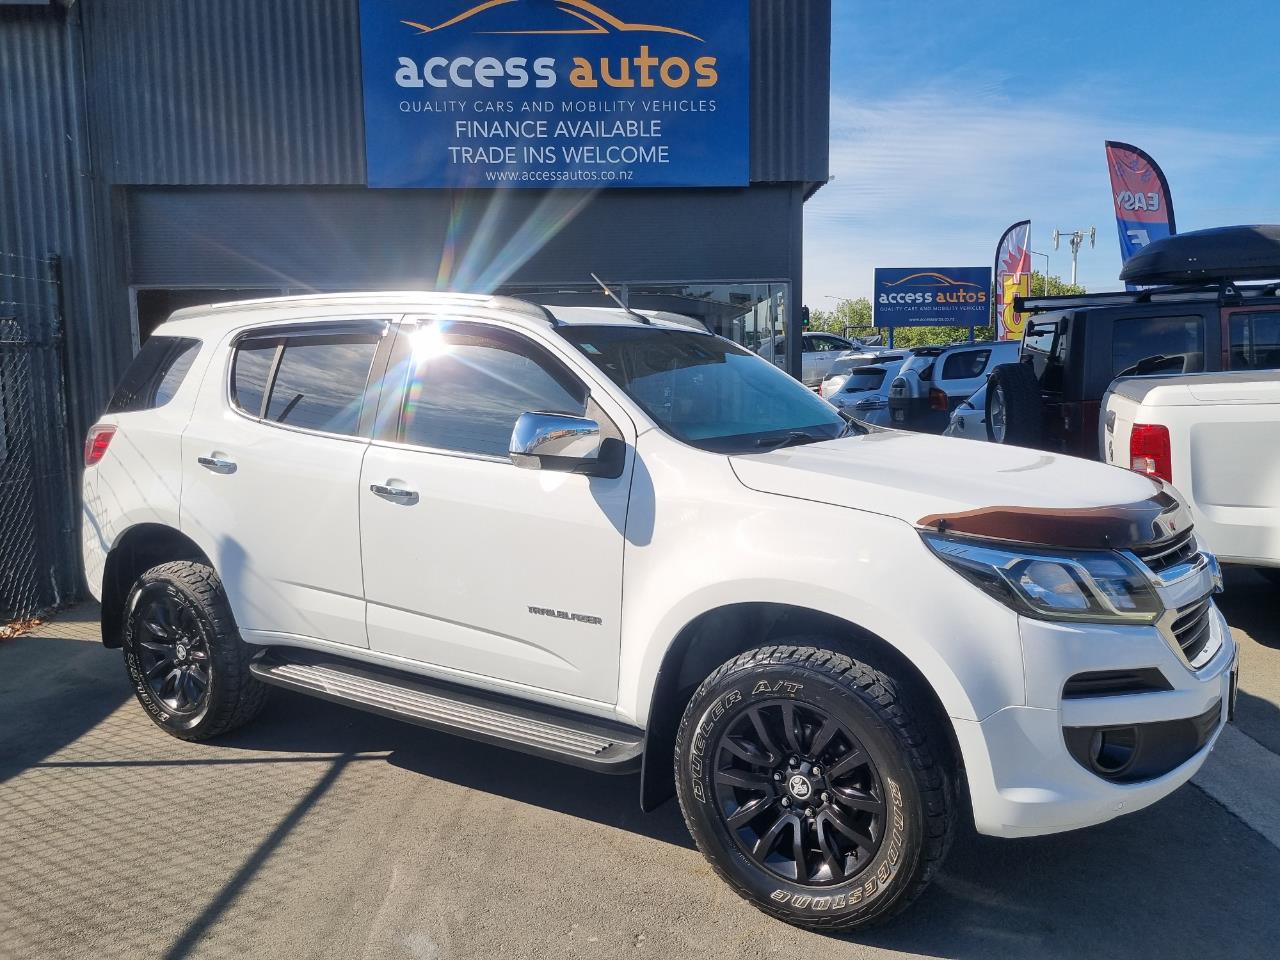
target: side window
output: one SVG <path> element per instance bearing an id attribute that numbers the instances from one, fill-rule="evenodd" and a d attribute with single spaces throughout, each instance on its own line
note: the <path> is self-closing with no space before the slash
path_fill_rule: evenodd
<path id="1" fill-rule="evenodd" d="M 1230 318 L 1230 328 L 1229 369 L 1280 369 L 1280 311 L 1234 313 Z"/>
<path id="2" fill-rule="evenodd" d="M 266 420 L 310 430 L 349 435 L 357 432 L 362 404 L 370 370 L 379 339 L 375 334 L 288 338 L 286 342 L 267 405 Z"/>
<path id="3" fill-rule="evenodd" d="M 581 415 L 585 411 L 586 391 L 582 384 L 546 351 L 524 337 L 504 330 L 466 323 L 437 323 L 418 327 L 411 366 L 411 377 L 400 430 L 401 442 L 438 449 L 506 458 L 515 422 L 522 413 L 536 411 Z"/>
<path id="4" fill-rule="evenodd" d="M 805 343 L 804 350 L 813 352 L 839 351 L 852 349 L 851 344 L 836 337 L 830 336 L 812 335 L 804 337 Z"/>
<path id="5" fill-rule="evenodd" d="M 190 338 L 154 336 L 149 338 L 127 369 L 107 407 L 107 413 L 136 412 L 161 407 L 172 398 L 188 372 L 197 354 L 200 341 Z"/>
<path id="6" fill-rule="evenodd" d="M 261 416 L 267 385 L 279 341 L 275 338 L 268 340 L 254 340 L 243 342 L 237 347 L 232 367 L 231 396 L 236 406 L 253 417 Z"/>
<path id="7" fill-rule="evenodd" d="M 946 358 L 941 375 L 941 380 L 964 379 L 973 379 L 983 375 L 992 352 L 988 349 L 983 350 L 971 350 L 955 352 Z"/>
<path id="8" fill-rule="evenodd" d="M 1204 370 L 1204 333 L 1202 317 L 1197 316 L 1175 317 L 1159 317 L 1150 316 L 1119 319 L 1114 322 L 1112 336 L 1112 377 L 1149 374 L 1198 372 Z"/>

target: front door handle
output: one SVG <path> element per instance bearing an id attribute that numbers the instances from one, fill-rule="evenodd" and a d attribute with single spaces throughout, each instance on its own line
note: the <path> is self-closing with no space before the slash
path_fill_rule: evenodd
<path id="1" fill-rule="evenodd" d="M 233 473 L 236 469 L 236 463 L 232 460 L 211 456 L 201 456 L 197 458 L 197 463 L 202 466 L 215 472 L 228 473 Z"/>
<path id="2" fill-rule="evenodd" d="M 409 489 L 375 483 L 370 485 L 370 491 L 381 497 L 408 504 L 417 502 L 418 498 L 417 492 Z"/>

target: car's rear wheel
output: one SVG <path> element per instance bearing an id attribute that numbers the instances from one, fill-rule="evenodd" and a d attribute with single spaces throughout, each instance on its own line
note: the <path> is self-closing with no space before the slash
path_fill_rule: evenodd
<path id="1" fill-rule="evenodd" d="M 766 912 L 797 925 L 819 929 L 851 929 L 882 920 L 902 909 L 922 891 L 939 867 L 949 845 L 954 818 L 951 780 L 925 731 L 923 706 L 912 702 L 888 676 L 867 665 L 815 645 L 763 647 L 746 653 L 718 668 L 696 691 L 683 716 L 676 747 L 677 791 L 689 830 L 714 868 L 740 895 Z"/>
<path id="2" fill-rule="evenodd" d="M 126 601 L 123 637 L 124 660 L 137 698 L 153 721 L 168 733 L 185 740 L 204 740 L 229 731 L 251 720 L 264 705 L 268 688 L 253 677 L 249 670 L 250 650 L 238 633 L 218 574 L 206 564 L 189 561 L 174 561 L 150 568 L 137 579 Z"/>

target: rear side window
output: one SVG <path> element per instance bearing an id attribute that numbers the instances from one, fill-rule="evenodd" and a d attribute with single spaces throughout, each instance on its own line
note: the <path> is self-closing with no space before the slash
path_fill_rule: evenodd
<path id="1" fill-rule="evenodd" d="M 243 343 L 237 348 L 232 370 L 231 396 L 235 405 L 255 418 L 262 415 L 267 386 L 279 342 L 274 339 L 265 341 L 251 341 Z"/>
<path id="2" fill-rule="evenodd" d="M 234 404 L 251 416 L 299 428 L 346 435 L 357 433 L 371 366 L 380 338 L 376 333 L 343 334 L 261 338 L 243 341 L 237 346 L 231 372 L 231 397 Z"/>
<path id="3" fill-rule="evenodd" d="M 1204 333 L 1202 317 L 1196 316 L 1173 317 L 1148 316 L 1115 320 L 1113 327 L 1112 376 L 1201 372 L 1204 368 Z"/>
<path id="4" fill-rule="evenodd" d="M 1234 313 L 1230 319 L 1230 369 L 1280 369 L 1280 311 Z"/>
<path id="5" fill-rule="evenodd" d="M 941 379 L 945 380 L 958 379 L 971 379 L 979 377 L 984 373 L 991 355 L 991 350 L 977 350 L 958 351 L 947 357 L 944 363 Z"/>
<path id="6" fill-rule="evenodd" d="M 376 335 L 348 335 L 287 340 L 271 389 L 266 416 L 267 420 L 300 428 L 347 435 L 356 434 L 369 373 L 379 340 Z"/>
<path id="7" fill-rule="evenodd" d="M 197 354 L 200 341 L 192 338 L 154 336 L 149 338 L 127 369 L 105 412 L 114 414 L 140 411 L 161 407 L 172 398 L 183 381 Z"/>

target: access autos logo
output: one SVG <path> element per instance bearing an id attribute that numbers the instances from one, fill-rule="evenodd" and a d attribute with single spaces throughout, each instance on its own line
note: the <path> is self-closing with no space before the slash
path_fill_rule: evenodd
<path id="1" fill-rule="evenodd" d="M 884 289 L 878 295 L 878 303 L 886 305 L 908 304 L 919 305 L 939 304 L 955 306 L 987 304 L 989 291 L 979 283 L 960 280 L 939 272 L 923 271 L 884 284 Z"/>
<path id="2" fill-rule="evenodd" d="M 717 56 L 705 55 L 686 57 L 690 45 L 706 43 L 703 38 L 678 26 L 628 21 L 587 0 L 484 0 L 436 22 L 406 18 L 399 21 L 417 37 L 428 39 L 450 34 L 477 37 L 582 37 L 584 55 L 571 55 L 565 80 L 578 89 L 606 87 L 625 89 L 683 88 L 691 84 L 698 88 L 713 88 L 718 82 Z M 532 85 L 537 88 L 555 87 L 561 79 L 560 64 L 554 56 L 514 56 L 433 56 L 423 59 L 401 56 L 395 82 L 403 88 L 498 87 L 517 89 Z M 633 56 L 597 56 L 586 48 L 593 38 L 622 36 L 636 34 L 679 44 L 685 50 L 657 55 L 643 42 Z"/>

